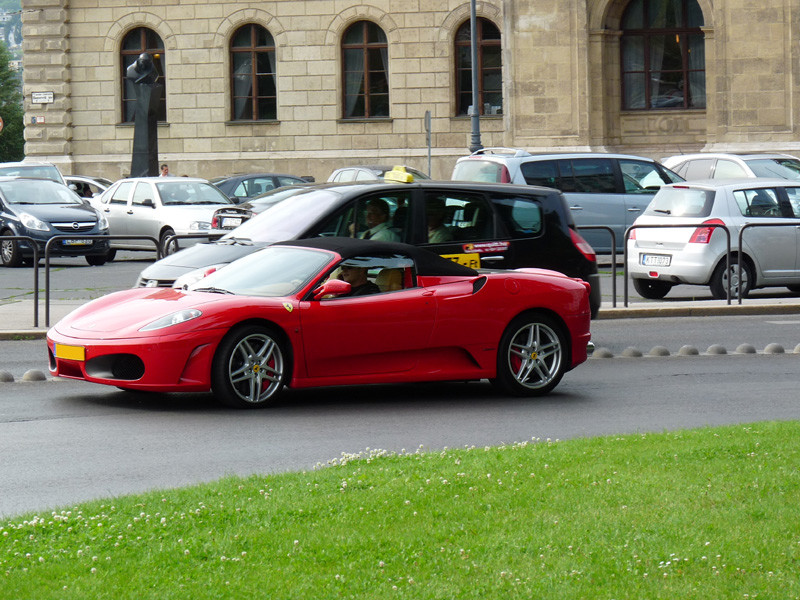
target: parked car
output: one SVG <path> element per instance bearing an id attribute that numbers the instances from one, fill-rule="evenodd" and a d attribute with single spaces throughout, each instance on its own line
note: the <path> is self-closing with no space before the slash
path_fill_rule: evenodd
<path id="1" fill-rule="evenodd" d="M 611 252 L 611 237 L 607 230 L 580 228 L 602 226 L 609 227 L 614 231 L 617 253 L 624 250 L 624 232 L 647 207 L 655 193 L 662 185 L 682 181 L 682 178 L 651 159 L 620 154 L 598 153 L 561 153 L 531 154 L 524 150 L 501 148 L 487 148 L 457 160 L 451 179 L 462 181 L 487 181 L 551 187 L 563 192 L 575 222 L 582 235 L 597 252 L 606 253 Z"/>
<path id="2" fill-rule="evenodd" d="M 653 299 L 663 298 L 675 284 L 708 285 L 714 298 L 727 298 L 728 277 L 731 276 L 731 290 L 734 297 L 738 297 L 739 287 L 744 298 L 751 289 L 773 286 L 785 286 L 795 292 L 800 292 L 800 263 L 797 256 L 800 243 L 800 183 L 779 179 L 751 179 L 707 180 L 664 186 L 656 195 L 645 213 L 635 221 L 635 225 L 668 225 L 687 224 L 686 228 L 633 228 L 628 244 L 628 270 L 635 289 L 643 297 Z M 726 226 L 730 232 L 732 258 L 731 265 L 726 264 L 726 233 L 714 224 Z M 741 249 L 738 242 L 740 229 L 746 224 L 751 225 L 743 233 Z"/>
<path id="3" fill-rule="evenodd" d="M 58 183 L 65 184 L 65 181 L 60 171 L 54 164 L 45 162 L 6 162 L 0 164 L 0 176 L 12 176 L 29 177 L 45 179 L 49 179 Z"/>
<path id="4" fill-rule="evenodd" d="M 202 277 L 206 272 L 275 242 L 313 237 L 360 236 L 370 230 L 368 210 L 388 208 L 389 220 L 377 226 L 387 238 L 425 247 L 473 268 L 512 269 L 522 267 L 540 267 L 556 270 L 591 283 L 590 305 L 595 316 L 600 306 L 600 287 L 595 253 L 574 228 L 571 217 L 561 193 L 553 189 L 494 184 L 422 181 L 409 183 L 368 182 L 359 184 L 330 184 L 306 190 L 288 198 L 244 223 L 215 242 L 199 244 L 155 262 L 141 272 L 137 285 L 156 287 L 181 286 Z M 439 225 L 431 228 L 437 217 Z"/>
<path id="5" fill-rule="evenodd" d="M 383 180 L 386 174 L 396 168 L 398 165 L 360 165 L 339 168 L 332 172 L 327 181 L 343 183 L 348 182 L 375 181 Z M 431 179 L 428 175 L 416 169 L 406 166 L 402 167 L 413 176 L 415 180 L 422 180 Z"/>
<path id="6" fill-rule="evenodd" d="M 800 179 L 800 159 L 787 154 L 771 153 L 737 154 L 725 153 L 698 153 L 678 155 L 669 157 L 662 160 L 663 164 L 687 180 L 718 179 L 723 179 L 747 177 L 767 177 L 789 179 Z"/>
<path id="7" fill-rule="evenodd" d="M 64 177 L 65 183 L 79 195 L 84 198 L 91 198 L 101 194 L 114 183 L 110 180 L 100 177 L 92 177 L 76 175 L 68 175 Z"/>
<path id="8" fill-rule="evenodd" d="M 153 237 L 159 241 L 160 254 L 169 254 L 168 241 L 169 236 L 205 233 L 211 229 L 211 220 L 215 210 L 234 203 L 218 189 L 203 179 L 178 177 L 145 177 L 122 179 L 114 184 L 100 196 L 89 200 L 107 217 L 112 235 L 144 235 Z M 111 240 L 112 249 L 145 250 L 154 250 L 154 244 L 148 240 Z M 178 246 L 188 246 L 197 242 L 192 239 L 178 240 Z"/>
<path id="9" fill-rule="evenodd" d="M 312 187 L 316 187 L 321 184 L 307 183 L 281 187 L 262 194 L 238 205 L 217 209 L 212 218 L 212 229 L 232 230 L 251 218 L 287 198 L 297 194 Z"/>
<path id="10" fill-rule="evenodd" d="M 63 184 L 47 179 L 0 176 L 0 257 L 5 267 L 16 267 L 33 259 L 34 251 L 30 242 L 6 239 L 15 236 L 28 236 L 36 241 L 39 257 L 43 258 L 46 244 L 53 237 L 75 233 L 75 237 L 54 242 L 50 251 L 53 256 L 85 256 L 89 265 L 98 266 L 106 262 L 109 251 L 109 240 L 96 240 L 92 236 L 109 234 L 108 221 L 101 213 L 89 205 Z"/>
<path id="11" fill-rule="evenodd" d="M 567 372 L 586 360 L 591 328 L 587 283 L 547 270 L 521 270 L 481 273 L 417 247 L 403 244 L 335 237 L 278 243 L 215 272 L 186 290 L 126 290 L 92 301 L 65 317 L 48 332 L 49 368 L 53 375 L 130 389 L 162 392 L 211 390 L 220 401 L 235 407 L 249 408 L 266 405 L 284 388 L 425 381 L 460 381 L 488 379 L 509 395 L 536 396 L 550 392 Z M 370 293 L 355 295 L 356 285 L 366 277 Z"/>
<path id="12" fill-rule="evenodd" d="M 279 187 L 309 183 L 307 179 L 291 175 L 271 173 L 256 173 L 254 174 L 241 174 L 230 176 L 213 178 L 210 181 L 237 204 Z"/>

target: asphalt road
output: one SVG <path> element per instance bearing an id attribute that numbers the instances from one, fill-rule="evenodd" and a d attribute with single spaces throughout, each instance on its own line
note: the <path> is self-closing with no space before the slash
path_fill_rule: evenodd
<path id="1" fill-rule="evenodd" d="M 392 450 L 493 445 L 540 438 L 563 439 L 584 436 L 670 430 L 700 426 L 800 418 L 800 403 L 797 399 L 797 355 L 757 355 L 592 359 L 567 375 L 552 395 L 535 400 L 500 396 L 486 383 L 389 386 L 290 391 L 273 407 L 252 412 L 220 408 L 210 395 L 133 394 L 82 382 L 56 381 L 3 384 L 0 406 L 0 516 L 7 517 L 29 511 L 45 511 L 81 501 L 214 480 L 229 474 L 266 473 L 313 468 L 316 463 L 370 448 Z"/>

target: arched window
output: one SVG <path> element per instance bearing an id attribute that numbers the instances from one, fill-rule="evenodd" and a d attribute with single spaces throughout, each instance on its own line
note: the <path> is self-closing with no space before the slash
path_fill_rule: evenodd
<path id="1" fill-rule="evenodd" d="M 238 29 L 233 35 L 230 42 L 231 74 L 232 120 L 260 120 L 277 118 L 275 51 L 274 37 L 263 27 L 255 24 L 248 24 Z"/>
<path id="2" fill-rule="evenodd" d="M 386 35 L 380 27 L 370 21 L 359 21 L 350 26 L 345 32 L 342 40 L 343 104 L 343 118 L 373 118 L 389 116 L 388 48 Z"/>
<path id="3" fill-rule="evenodd" d="M 478 63 L 478 102 L 479 114 L 502 114 L 502 67 L 500 30 L 486 18 L 478 18 L 476 22 L 477 29 Z M 472 102 L 471 45 L 471 34 L 470 21 L 465 21 L 457 31 L 455 40 L 457 115 L 466 115 Z"/>
<path id="4" fill-rule="evenodd" d="M 621 52 L 623 109 L 669 109 L 706 108 L 706 95 L 704 35 L 700 28 L 704 24 L 702 12 L 696 0 L 632 0 L 626 8 L 622 20 Z"/>
<path id="5" fill-rule="evenodd" d="M 121 50 L 122 104 L 122 122 L 133 122 L 136 97 L 133 82 L 126 77 L 128 67 L 135 62 L 141 53 L 146 52 L 150 54 L 158 74 L 157 82 L 164 86 L 160 100 L 157 115 L 158 121 L 166 121 L 166 90 L 164 48 L 163 40 L 150 28 L 141 27 L 132 30 L 123 38 Z"/>

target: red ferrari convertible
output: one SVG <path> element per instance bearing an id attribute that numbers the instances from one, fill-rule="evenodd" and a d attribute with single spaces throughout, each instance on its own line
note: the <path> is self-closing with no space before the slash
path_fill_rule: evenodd
<path id="1" fill-rule="evenodd" d="M 489 379 L 507 393 L 533 396 L 551 392 L 566 372 L 586 360 L 591 325 L 587 283 L 552 271 L 532 269 L 481 273 L 416 246 L 346 238 L 318 238 L 274 244 L 215 271 L 186 289 L 137 288 L 111 294 L 87 303 L 56 324 L 48 333 L 49 368 L 53 375 L 130 389 L 163 392 L 212 391 L 221 402 L 238 407 L 265 406 L 282 388 L 406 382 Z"/>

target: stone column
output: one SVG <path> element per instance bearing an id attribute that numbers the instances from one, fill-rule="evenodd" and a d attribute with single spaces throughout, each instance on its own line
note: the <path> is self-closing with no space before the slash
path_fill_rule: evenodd
<path id="1" fill-rule="evenodd" d="M 23 82 L 25 118 L 26 158 L 54 162 L 66 173 L 72 173 L 72 125 L 71 70 L 69 30 L 70 0 L 22 0 L 23 40 Z M 53 92 L 53 102 L 42 104 L 31 103 L 32 92 Z"/>

